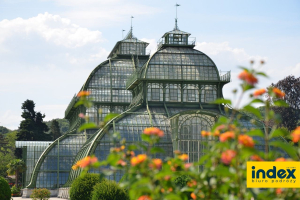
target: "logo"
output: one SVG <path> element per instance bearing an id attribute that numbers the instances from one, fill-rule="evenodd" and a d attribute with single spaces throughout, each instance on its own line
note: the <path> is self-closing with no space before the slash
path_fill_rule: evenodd
<path id="1" fill-rule="evenodd" d="M 300 162 L 288 161 L 284 162 L 247 162 L 247 187 L 250 188 L 300 188 Z"/>

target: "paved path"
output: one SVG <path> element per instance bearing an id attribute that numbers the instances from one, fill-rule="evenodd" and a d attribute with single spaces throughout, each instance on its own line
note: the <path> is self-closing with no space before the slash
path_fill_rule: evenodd
<path id="1" fill-rule="evenodd" d="M 17 197 L 13 197 L 12 196 L 13 200 L 33 200 L 31 198 L 27 198 Z M 67 200 L 65 199 L 53 197 L 50 197 L 52 198 L 49 198 L 49 200 Z"/>

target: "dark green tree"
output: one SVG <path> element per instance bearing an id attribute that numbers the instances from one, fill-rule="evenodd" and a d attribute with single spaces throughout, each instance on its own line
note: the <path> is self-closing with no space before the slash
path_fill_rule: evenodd
<path id="1" fill-rule="evenodd" d="M 52 140 L 56 140 L 57 138 L 61 136 L 61 134 L 59 124 L 57 120 L 53 119 L 51 123 L 50 129 L 52 138 Z"/>
<path id="2" fill-rule="evenodd" d="M 43 121 L 45 117 L 45 115 L 43 115 L 39 112 L 35 112 L 34 107 L 35 109 L 35 103 L 31 100 L 26 100 L 22 105 L 22 107 L 23 111 L 21 116 L 25 119 L 20 122 L 19 130 L 17 136 L 17 140 L 22 141 L 43 141 L 50 140 L 51 138 L 48 134 L 44 133 L 49 130 L 47 126 Z"/>
<path id="3" fill-rule="evenodd" d="M 291 75 L 279 81 L 275 84 L 271 83 L 271 87 L 276 87 L 285 92 L 285 96 L 284 99 L 289 105 L 289 107 L 281 107 L 273 106 L 272 109 L 275 113 L 280 115 L 281 117 L 281 123 L 278 125 L 281 127 L 286 127 L 289 131 L 294 130 L 297 126 L 300 119 L 300 77 L 296 78 Z"/>

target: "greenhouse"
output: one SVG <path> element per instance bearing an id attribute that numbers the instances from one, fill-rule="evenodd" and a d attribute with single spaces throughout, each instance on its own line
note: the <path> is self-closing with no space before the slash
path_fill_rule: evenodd
<path id="1" fill-rule="evenodd" d="M 178 150 L 189 155 L 189 162 L 197 161 L 203 154 L 203 140 L 201 134 L 202 129 L 209 131 L 219 116 L 225 116 L 224 105 L 211 104 L 215 99 L 223 97 L 222 90 L 225 84 L 230 83 L 230 72 L 220 72 L 214 62 L 204 53 L 194 48 L 196 43 L 195 38 L 190 37 L 190 33 L 179 30 L 176 22 L 175 28 L 171 31 L 165 33 L 159 41 L 156 52 L 151 55 L 146 50 L 148 43 L 137 39 L 133 34 L 132 28 L 124 39 L 117 42 L 106 60 L 97 66 L 91 73 L 79 91 L 90 91 L 94 104 L 93 108 L 74 107 L 78 99 L 75 94 L 65 112 L 65 118 L 71 122 L 69 132 L 50 144 L 46 142 L 40 145 L 39 150 L 27 165 L 32 166 L 26 174 L 25 180 L 27 191 L 22 196 L 28 196 L 31 188 L 47 188 L 60 197 L 66 197 L 71 183 L 80 174 L 80 170 L 75 171 L 71 168 L 74 163 L 89 155 L 95 155 L 100 160 L 105 160 L 113 145 L 109 133 L 117 132 L 121 133 L 121 138 L 125 138 L 127 145 L 141 140 L 141 132 L 148 127 L 157 127 L 163 130 L 165 135 L 159 145 L 168 153 L 156 156 L 162 158 L 173 155 L 173 151 Z M 118 113 L 119 115 L 112 119 L 103 129 L 92 129 L 80 132 L 76 131 L 84 121 L 77 115 L 84 112 L 92 122 L 99 124 L 108 113 Z M 254 126 L 246 117 L 240 121 L 247 128 Z M 123 176 L 120 172 L 108 178 L 118 181 Z M 23 144 L 23 148 L 28 145 L 27 149 L 33 149 L 32 144 Z M 27 158 L 33 157 L 27 154 Z"/>

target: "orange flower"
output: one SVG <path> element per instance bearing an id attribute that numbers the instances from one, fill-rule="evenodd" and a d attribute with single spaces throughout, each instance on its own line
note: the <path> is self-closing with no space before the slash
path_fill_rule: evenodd
<path id="1" fill-rule="evenodd" d="M 164 180 L 169 181 L 171 178 L 172 177 L 168 175 L 164 177 Z"/>
<path id="2" fill-rule="evenodd" d="M 184 166 L 184 167 L 187 171 L 193 164 L 194 163 L 185 163 Z"/>
<path id="3" fill-rule="evenodd" d="M 131 158 L 131 165 L 134 166 L 143 162 L 147 159 L 147 155 L 143 154 L 139 154 L 138 156 Z"/>
<path id="4" fill-rule="evenodd" d="M 253 85 L 257 83 L 258 81 L 258 79 L 251 73 L 245 70 L 243 71 L 239 74 L 238 78 L 246 82 L 250 85 Z"/>
<path id="5" fill-rule="evenodd" d="M 295 143 L 299 141 L 300 139 L 300 126 L 298 127 L 293 131 L 291 135 L 292 137 L 292 141 Z"/>
<path id="6" fill-rule="evenodd" d="M 250 148 L 254 147 L 254 143 L 253 138 L 247 135 L 239 135 L 238 138 L 239 143 L 247 147 L 252 147 Z"/>
<path id="7" fill-rule="evenodd" d="M 126 162 L 121 159 L 117 162 L 117 165 L 125 166 L 126 164 Z"/>
<path id="8" fill-rule="evenodd" d="M 168 191 L 171 192 L 173 191 L 173 188 L 169 188 Z"/>
<path id="9" fill-rule="evenodd" d="M 282 193 L 282 189 L 281 188 L 277 188 L 275 192 L 278 196 L 279 195 Z"/>
<path id="10" fill-rule="evenodd" d="M 181 154 L 182 153 L 178 150 L 176 150 L 173 152 L 177 155 Z"/>
<path id="11" fill-rule="evenodd" d="M 261 95 L 265 93 L 266 93 L 266 89 L 262 88 L 264 89 L 259 89 L 257 90 L 253 93 L 254 97 L 260 96 Z"/>
<path id="12" fill-rule="evenodd" d="M 227 127 L 223 124 L 221 125 L 218 126 L 218 128 L 217 126 L 215 130 L 221 130 L 226 128 Z"/>
<path id="13" fill-rule="evenodd" d="M 88 167 L 98 161 L 98 159 L 97 158 L 93 156 L 91 157 L 92 156 L 88 156 L 84 158 L 83 159 L 78 161 L 75 165 L 72 166 L 72 169 L 75 170 L 79 168 L 79 167 L 82 168 Z"/>
<path id="14" fill-rule="evenodd" d="M 91 92 L 89 91 L 80 91 L 77 95 L 77 97 L 82 97 L 89 96 Z"/>
<path id="15" fill-rule="evenodd" d="M 204 130 L 202 131 L 201 132 L 202 137 L 206 137 L 210 135 L 211 135 L 211 133 L 207 131 Z"/>
<path id="16" fill-rule="evenodd" d="M 146 135 L 154 135 L 159 137 L 163 137 L 164 136 L 164 132 L 158 128 L 154 127 L 149 127 L 151 128 L 145 128 L 143 133 Z"/>
<path id="17" fill-rule="evenodd" d="M 197 198 L 195 194 L 193 193 L 191 193 L 191 198 L 195 200 Z"/>
<path id="18" fill-rule="evenodd" d="M 190 180 L 192 181 L 187 182 L 187 185 L 190 187 L 196 186 L 197 184 L 198 183 L 194 180 Z"/>
<path id="19" fill-rule="evenodd" d="M 162 166 L 162 160 L 160 159 L 152 159 L 152 162 L 149 166 L 152 168 L 156 169 L 160 169 Z"/>
<path id="20" fill-rule="evenodd" d="M 165 189 L 163 188 L 161 188 L 161 193 L 164 193 L 165 191 Z"/>
<path id="21" fill-rule="evenodd" d="M 234 157 L 236 156 L 236 151 L 232 150 L 227 150 L 221 154 L 221 160 L 224 164 L 229 165 Z"/>
<path id="22" fill-rule="evenodd" d="M 152 198 L 151 197 L 147 195 L 144 195 L 140 197 L 139 196 L 138 200 L 152 200 Z"/>
<path id="23" fill-rule="evenodd" d="M 220 132 L 221 131 L 217 130 L 213 133 L 213 136 L 218 137 L 220 136 Z"/>
<path id="24" fill-rule="evenodd" d="M 287 161 L 285 158 L 281 157 L 279 158 L 278 158 L 274 161 L 277 162 L 282 162 Z"/>
<path id="25" fill-rule="evenodd" d="M 279 89 L 275 87 L 274 89 L 273 87 L 273 91 L 276 97 L 279 98 L 283 98 L 285 95 L 286 94 Z"/>
<path id="26" fill-rule="evenodd" d="M 220 137 L 219 137 L 221 142 L 224 142 L 228 140 L 229 139 L 233 139 L 234 137 L 234 132 L 230 131 L 228 131 L 220 135 Z"/>
<path id="27" fill-rule="evenodd" d="M 251 160 L 256 161 L 264 161 L 260 156 L 256 155 L 252 155 L 251 158 Z"/>
<path id="28" fill-rule="evenodd" d="M 189 156 L 186 154 L 181 154 L 183 155 L 179 155 L 178 158 L 184 161 L 188 160 Z"/>

